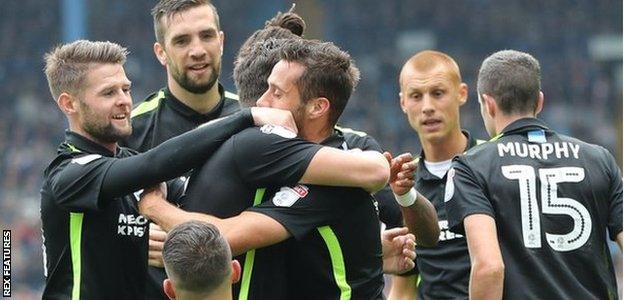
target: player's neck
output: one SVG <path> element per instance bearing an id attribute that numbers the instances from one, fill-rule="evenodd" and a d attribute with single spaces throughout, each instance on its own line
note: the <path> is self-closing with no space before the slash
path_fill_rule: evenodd
<path id="1" fill-rule="evenodd" d="M 299 136 L 304 139 L 308 141 L 316 143 L 320 143 L 327 139 L 333 132 L 333 126 L 325 126 L 325 124 L 321 124 L 317 123 L 318 124 L 307 124 L 301 128 L 299 128 L 300 133 Z"/>
<path id="2" fill-rule="evenodd" d="M 496 131 L 496 135 L 500 134 L 507 126 L 516 121 L 520 119 L 527 118 L 534 118 L 537 116 L 535 115 L 530 113 L 528 114 L 524 114 L 504 115 L 502 114 L 497 117 L 494 119 Z"/>
<path id="3" fill-rule="evenodd" d="M 70 129 L 71 131 L 80 135 L 95 143 L 96 143 L 109 150 L 110 152 L 115 153 L 117 148 L 117 142 L 109 143 L 100 141 L 100 140 L 94 137 L 85 131 L 81 128 L 70 124 Z"/>
<path id="4" fill-rule="evenodd" d="M 452 133 L 442 139 L 434 140 L 421 140 L 424 153 L 427 161 L 432 162 L 439 162 L 448 160 L 459 154 L 463 153 L 467 146 L 468 138 L 463 134 L 459 128 L 455 129 Z"/>
<path id="5" fill-rule="evenodd" d="M 180 86 L 175 80 L 170 80 L 168 86 L 170 91 L 178 100 L 197 112 L 203 114 L 210 112 L 218 103 L 220 99 L 220 96 L 218 88 L 218 81 L 206 92 L 201 94 L 196 94 L 189 91 Z"/>

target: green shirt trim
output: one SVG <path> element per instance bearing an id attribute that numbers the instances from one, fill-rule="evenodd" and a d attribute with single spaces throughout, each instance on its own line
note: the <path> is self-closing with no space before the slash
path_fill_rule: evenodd
<path id="1" fill-rule="evenodd" d="M 351 295 L 352 291 L 346 279 L 346 269 L 343 255 L 341 247 L 337 237 L 330 226 L 325 226 L 317 228 L 317 229 L 326 244 L 329 251 L 331 261 L 332 265 L 334 278 L 338 287 L 340 290 L 340 300 L 344 300 L 351 299 Z"/>
<path id="2" fill-rule="evenodd" d="M 243 270 L 241 282 L 241 286 L 238 299 L 241 300 L 247 300 L 249 296 L 250 283 L 252 274 L 255 257 L 255 249 L 246 252 L 245 261 Z M 266 188 L 262 188 L 256 190 L 255 198 L 254 199 L 253 206 L 260 204 L 266 190 Z"/>
<path id="3" fill-rule="evenodd" d="M 80 300 L 81 276 L 81 241 L 82 235 L 83 213 L 75 213 L 71 212 L 70 215 L 69 229 L 70 239 L 70 248 L 72 265 L 73 277 L 72 300 Z"/>
<path id="4" fill-rule="evenodd" d="M 145 113 L 149 112 L 157 108 L 161 100 L 165 98 L 165 94 L 163 90 L 160 90 L 155 97 L 152 98 L 140 104 L 135 108 L 132 110 L 131 114 L 131 118 L 133 118 Z"/>

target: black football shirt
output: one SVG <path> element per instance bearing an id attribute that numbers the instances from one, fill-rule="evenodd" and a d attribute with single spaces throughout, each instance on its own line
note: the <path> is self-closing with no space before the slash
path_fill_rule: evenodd
<path id="1" fill-rule="evenodd" d="M 463 235 L 463 219 L 472 214 L 484 214 L 495 218 L 500 246 L 505 266 L 505 275 L 503 297 L 509 299 L 616 299 L 618 294 L 614 271 L 607 243 L 607 233 L 613 240 L 622 230 L 622 175 L 612 155 L 606 149 L 552 131 L 542 122 L 533 118 L 525 118 L 516 121 L 506 127 L 501 134 L 489 142 L 474 147 L 464 155 L 456 158 L 448 175 L 447 191 L 445 197 L 450 228 L 454 231 Z"/>
<path id="2" fill-rule="evenodd" d="M 150 95 L 142 102 L 136 105 L 132 111 L 132 118 L 133 132 L 131 136 L 119 144 L 144 152 L 171 138 L 193 129 L 202 124 L 212 120 L 230 115 L 240 110 L 240 106 L 237 95 L 224 91 L 223 85 L 218 85 L 220 100 L 212 111 L 204 114 L 199 113 L 186 105 L 174 96 L 168 88 L 164 88 Z M 153 300 L 158 299 L 167 300 L 168 298 L 164 292 L 162 285 L 163 280 L 167 277 L 164 268 L 148 267 L 149 279 L 147 285 L 147 291 L 145 299 Z M 181 184 L 170 185 L 168 189 L 168 200 L 180 205 L 185 185 L 191 172 L 180 178 Z"/>
<path id="3" fill-rule="evenodd" d="M 454 233 L 449 230 L 448 221 L 444 200 L 446 176 L 440 178 L 429 172 L 424 162 L 426 158 L 423 151 L 418 159 L 418 166 L 415 179 L 415 188 L 433 204 L 437 212 L 440 230 L 440 237 L 437 245 L 433 247 L 427 247 L 416 245 L 416 256 L 417 270 L 420 276 L 418 287 L 419 299 L 468 299 L 468 286 L 470 270 L 470 260 L 466 241 L 463 235 Z M 473 138 L 465 129 L 462 133 L 469 139 L 465 151 L 482 142 Z"/>
<path id="4" fill-rule="evenodd" d="M 204 165 L 194 171 L 189 182 L 182 208 L 188 211 L 205 213 L 221 218 L 235 217 L 249 207 L 259 203 L 265 196 L 265 191 L 274 187 L 294 185 L 301 179 L 314 155 L 323 146 L 296 138 L 295 134 L 279 126 L 266 125 L 260 128 L 250 128 L 230 137 Z M 278 245 L 250 251 L 237 257 L 243 269 L 241 280 L 233 286 L 234 299 L 284 299 L 285 288 L 279 286 L 276 278 L 283 275 L 283 258 L 282 245 Z M 266 273 L 262 270 L 272 270 Z"/>

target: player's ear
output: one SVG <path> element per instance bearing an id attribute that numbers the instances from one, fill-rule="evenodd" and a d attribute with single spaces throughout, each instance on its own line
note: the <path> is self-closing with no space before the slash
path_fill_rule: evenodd
<path id="1" fill-rule="evenodd" d="M 542 91 L 540 91 L 538 96 L 536 109 L 535 110 L 535 116 L 536 116 L 542 111 L 543 107 L 544 99 L 544 95 Z"/>
<path id="2" fill-rule="evenodd" d="M 219 31 L 220 45 L 220 54 L 223 55 L 224 39 L 224 35 L 223 31 Z"/>
<path id="3" fill-rule="evenodd" d="M 403 92 L 399 92 L 400 106 L 403 113 L 407 114 L 407 109 L 405 101 Z"/>
<path id="4" fill-rule="evenodd" d="M 161 64 L 162 66 L 166 66 L 166 53 L 164 48 L 159 42 L 155 42 L 153 46 L 154 54 L 155 52 L 156 57 Z"/>
<path id="5" fill-rule="evenodd" d="M 163 282 L 163 288 L 165 293 L 169 298 L 173 300 L 176 299 L 175 291 L 173 287 L 173 284 L 169 278 L 166 278 Z"/>
<path id="6" fill-rule="evenodd" d="M 67 115 L 71 115 L 76 113 L 77 111 L 76 107 L 78 99 L 66 92 L 62 92 L 59 96 L 57 100 L 57 104 L 61 111 Z"/>
<path id="7" fill-rule="evenodd" d="M 485 106 L 486 112 L 491 118 L 495 117 L 497 112 L 497 105 L 495 99 L 489 95 L 485 94 L 482 94 L 481 97 L 482 97 L 483 105 Z"/>
<path id="8" fill-rule="evenodd" d="M 469 92 L 467 84 L 463 83 L 462 82 L 459 86 L 459 100 L 460 106 L 464 105 L 467 102 L 468 98 L 468 92 Z"/>
<path id="9" fill-rule="evenodd" d="M 231 282 L 234 283 L 238 282 L 240 279 L 241 272 L 241 268 L 240 263 L 236 260 L 232 260 L 231 265 L 232 269 L 231 276 Z"/>
<path id="10" fill-rule="evenodd" d="M 331 106 L 330 102 L 327 98 L 323 97 L 320 97 L 315 99 L 309 100 L 307 104 L 306 103 L 307 109 L 306 107 L 307 111 L 309 117 L 315 119 L 327 114 L 329 114 L 330 106 Z"/>

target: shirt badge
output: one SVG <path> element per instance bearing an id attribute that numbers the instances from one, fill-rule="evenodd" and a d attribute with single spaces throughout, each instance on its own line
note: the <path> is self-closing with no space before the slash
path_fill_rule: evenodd
<path id="1" fill-rule="evenodd" d="M 302 185 L 298 185 L 293 187 L 281 187 L 279 191 L 275 194 L 272 200 L 274 205 L 282 207 L 290 207 L 298 200 L 305 197 L 308 193 L 308 187 Z"/>

